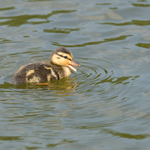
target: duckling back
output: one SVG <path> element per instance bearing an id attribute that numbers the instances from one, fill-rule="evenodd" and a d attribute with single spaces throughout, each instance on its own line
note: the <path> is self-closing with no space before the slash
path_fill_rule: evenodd
<path id="1" fill-rule="evenodd" d="M 30 83 L 32 82 L 36 83 L 52 81 L 53 80 L 57 80 L 61 78 L 61 75 L 60 77 L 59 72 L 63 72 L 63 69 L 60 67 L 56 67 L 55 70 L 52 66 L 52 65 L 41 63 L 32 63 L 34 64 L 29 64 L 21 67 L 16 73 L 13 79 L 13 83 L 16 84 Z"/>

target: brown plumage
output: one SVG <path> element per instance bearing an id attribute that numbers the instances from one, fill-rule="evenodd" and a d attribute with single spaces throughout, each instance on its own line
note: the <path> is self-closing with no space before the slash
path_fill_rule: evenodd
<path id="1" fill-rule="evenodd" d="M 22 66 L 15 74 L 13 78 L 13 83 L 15 84 L 32 83 L 30 82 L 37 83 L 42 83 L 55 80 L 58 80 L 65 77 L 69 76 L 71 73 L 70 69 L 76 71 L 76 68 L 73 66 L 80 66 L 80 64 L 79 64 L 74 61 L 73 60 L 73 56 L 71 52 L 67 49 L 63 47 L 59 47 L 52 52 L 49 62 L 33 63 Z"/>

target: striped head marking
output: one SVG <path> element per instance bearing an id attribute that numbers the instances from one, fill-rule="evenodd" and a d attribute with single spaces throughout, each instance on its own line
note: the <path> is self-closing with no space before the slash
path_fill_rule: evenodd
<path id="1" fill-rule="evenodd" d="M 60 48 L 55 49 L 53 53 L 52 54 L 51 59 L 52 63 L 56 65 L 69 67 L 71 69 L 75 71 L 76 71 L 76 68 L 72 66 L 80 66 L 79 64 L 74 61 L 73 60 L 73 56 L 71 52 L 67 49 L 63 47 L 58 47 Z"/>

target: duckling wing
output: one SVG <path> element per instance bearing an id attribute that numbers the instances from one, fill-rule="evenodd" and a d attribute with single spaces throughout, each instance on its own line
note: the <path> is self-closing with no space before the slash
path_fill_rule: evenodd
<path id="1" fill-rule="evenodd" d="M 14 77 L 13 82 L 15 84 L 19 84 L 28 83 L 35 82 L 33 83 L 45 82 L 53 80 L 55 80 L 59 79 L 59 75 L 53 70 L 51 65 L 40 63 L 32 63 L 34 64 L 29 64 L 21 67 L 16 73 Z"/>

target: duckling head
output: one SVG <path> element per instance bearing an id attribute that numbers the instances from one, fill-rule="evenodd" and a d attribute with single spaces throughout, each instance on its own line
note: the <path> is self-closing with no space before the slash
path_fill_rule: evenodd
<path id="1" fill-rule="evenodd" d="M 79 66 L 81 65 L 77 63 L 73 60 L 73 56 L 71 52 L 67 49 L 63 47 L 58 47 L 60 48 L 55 49 L 52 54 L 51 57 L 51 62 L 56 65 L 64 67 L 64 66 L 67 67 L 68 67 L 74 71 L 77 71 L 75 67 L 73 66 Z"/>

